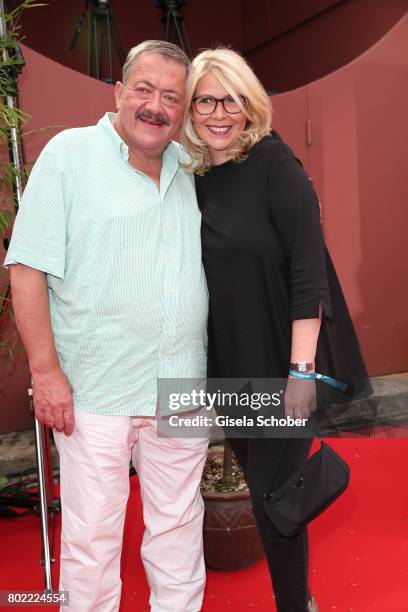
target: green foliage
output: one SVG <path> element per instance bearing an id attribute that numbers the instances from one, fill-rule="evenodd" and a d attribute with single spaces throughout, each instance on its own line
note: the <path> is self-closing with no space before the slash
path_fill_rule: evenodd
<path id="1" fill-rule="evenodd" d="M 33 0 L 23 0 L 18 6 L 11 11 L 2 15 L 6 30 L 5 34 L 0 36 L 0 152 L 2 161 L 0 163 L 0 239 L 4 236 L 10 228 L 12 224 L 14 208 L 14 199 L 12 187 L 16 179 L 18 171 L 10 161 L 5 161 L 8 157 L 8 145 L 12 129 L 16 139 L 20 138 L 21 128 L 27 123 L 29 116 L 16 106 L 11 106 L 7 104 L 9 97 L 14 98 L 17 94 L 16 87 L 15 70 L 23 65 L 23 61 L 17 52 L 18 46 L 22 39 L 20 20 L 23 11 L 30 8 L 41 6 Z"/>
<path id="2" fill-rule="evenodd" d="M 20 20 L 23 11 L 29 8 L 44 6 L 32 0 L 23 0 L 13 10 L 1 15 L 4 23 L 6 32 L 0 31 L 0 241 L 10 233 L 13 222 L 15 209 L 15 201 L 13 187 L 19 175 L 17 168 L 9 159 L 9 144 L 12 137 L 17 144 L 21 136 L 21 131 L 30 117 L 15 105 L 17 93 L 15 73 L 23 66 L 23 61 L 18 52 L 18 46 L 22 39 Z M 15 353 L 21 350 L 14 322 L 7 276 L 2 270 L 0 276 L 0 362 L 7 364 L 13 360 Z M 25 177 L 24 171 L 21 179 L 24 184 Z"/>
<path id="3" fill-rule="evenodd" d="M 227 492 L 236 491 L 236 487 L 235 485 L 231 483 L 221 479 L 214 485 L 214 490 L 218 491 L 219 492 Z"/>
<path id="4" fill-rule="evenodd" d="M 40 4 L 34 0 L 23 0 L 17 7 L 7 13 L 2 14 L 3 19 L 6 31 L 4 35 L 0 36 L 0 52 L 1 56 L 0 73 L 0 96 L 3 100 L 4 105 L 4 97 L 9 96 L 14 96 L 17 94 L 15 81 L 12 77 L 13 71 L 23 65 L 23 61 L 16 52 L 19 44 L 23 39 L 20 21 L 23 11 L 29 8 L 35 8 L 46 5 Z M 17 115 L 21 112 L 17 109 Z"/>

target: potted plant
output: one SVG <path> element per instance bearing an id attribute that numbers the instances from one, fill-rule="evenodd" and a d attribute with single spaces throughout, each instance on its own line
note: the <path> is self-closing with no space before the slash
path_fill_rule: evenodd
<path id="1" fill-rule="evenodd" d="M 250 495 L 243 473 L 234 456 L 230 445 L 225 441 L 223 446 L 217 445 L 210 448 L 203 475 L 201 490 L 205 505 L 204 534 L 204 551 L 206 564 L 210 569 L 227 570 L 237 570 L 248 566 L 259 560 L 264 554 L 258 531 L 252 511 Z"/>

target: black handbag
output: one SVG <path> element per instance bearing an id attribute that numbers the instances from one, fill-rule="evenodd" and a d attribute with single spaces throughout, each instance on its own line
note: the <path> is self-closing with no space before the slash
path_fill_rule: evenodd
<path id="1" fill-rule="evenodd" d="M 328 507 L 348 486 L 350 475 L 349 466 L 332 448 L 321 439 L 320 449 L 311 456 L 287 482 L 275 491 L 271 490 L 264 495 L 264 507 L 275 527 L 284 536 L 293 536 Z"/>

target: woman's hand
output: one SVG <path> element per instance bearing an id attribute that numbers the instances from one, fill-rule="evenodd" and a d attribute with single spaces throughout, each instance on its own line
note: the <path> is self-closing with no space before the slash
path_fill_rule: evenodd
<path id="1" fill-rule="evenodd" d="M 309 417 L 311 413 L 315 411 L 317 406 L 316 401 L 316 385 L 314 379 L 305 379 L 294 377 L 289 375 L 285 392 L 284 397 L 285 414 L 295 419 L 304 419 Z"/>

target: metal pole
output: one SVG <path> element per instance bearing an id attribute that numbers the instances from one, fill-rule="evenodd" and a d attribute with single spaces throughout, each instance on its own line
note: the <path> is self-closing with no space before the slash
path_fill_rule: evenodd
<path id="1" fill-rule="evenodd" d="M 52 583 L 51 562 L 48 523 L 48 512 L 45 473 L 44 466 L 44 442 L 45 426 L 42 426 L 34 416 L 35 426 L 35 436 L 38 472 L 39 488 L 39 499 L 41 526 L 42 543 L 43 553 L 43 561 L 44 581 L 45 591 L 50 592 L 53 590 Z M 32 396 L 33 392 L 31 388 L 28 389 L 29 401 L 32 408 Z"/>
<path id="2" fill-rule="evenodd" d="M 15 179 L 15 186 L 14 190 L 16 199 L 16 206 L 19 207 L 21 203 L 21 199 L 23 191 L 22 176 L 22 168 L 20 156 L 20 147 L 17 128 L 14 126 L 10 128 L 10 146 L 12 157 L 12 162 L 14 165 L 16 170 Z M 7 33 L 6 25 L 4 19 L 5 10 L 3 0 L 0 0 L 0 35 L 3 39 L 6 37 Z M 16 107 L 14 99 L 11 95 L 6 96 L 6 105 L 11 109 L 15 109 Z M 9 55 L 8 51 L 5 47 L 3 50 L 2 59 L 7 64 L 9 60 Z"/>

